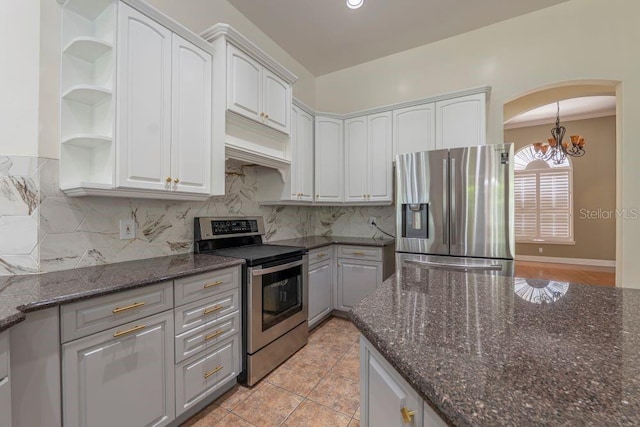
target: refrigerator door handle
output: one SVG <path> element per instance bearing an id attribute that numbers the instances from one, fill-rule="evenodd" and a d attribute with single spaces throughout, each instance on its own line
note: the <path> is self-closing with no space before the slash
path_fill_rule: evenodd
<path id="1" fill-rule="evenodd" d="M 447 209 L 448 203 L 448 157 L 443 160 L 443 202 L 442 204 L 443 226 L 442 238 L 443 237 L 442 244 L 448 244 L 449 228 L 449 221 Z"/>
<path id="2" fill-rule="evenodd" d="M 427 267 L 437 267 L 449 269 L 454 270 L 462 270 L 466 271 L 471 270 L 496 271 L 502 271 L 502 264 L 460 264 L 440 262 L 426 261 L 409 260 L 405 260 L 404 263 L 409 264 L 419 265 Z"/>
<path id="3" fill-rule="evenodd" d="M 456 184 L 455 179 L 456 173 L 455 162 L 455 158 L 452 157 L 450 161 L 451 162 L 450 185 L 451 190 L 450 199 L 450 223 L 451 223 L 449 227 L 451 244 L 453 245 L 457 243 L 456 236 L 456 220 L 457 222 L 456 213 Z"/>

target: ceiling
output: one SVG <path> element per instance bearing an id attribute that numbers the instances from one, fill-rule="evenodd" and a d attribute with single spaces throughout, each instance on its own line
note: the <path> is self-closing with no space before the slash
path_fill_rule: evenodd
<path id="1" fill-rule="evenodd" d="M 318 76 L 466 32 L 501 21 L 564 2 L 569 0 L 364 0 L 364 5 L 356 10 L 348 9 L 344 0 L 229 0 L 230 3 L 313 74 Z"/>
<path id="2" fill-rule="evenodd" d="M 610 116 L 616 114 L 616 96 L 587 96 L 559 101 L 560 107 L 560 115 L 561 123 L 566 121 L 599 117 Z M 557 104 L 555 102 L 531 110 L 521 114 L 505 122 L 505 129 L 537 125 L 541 124 L 554 123 L 557 115 Z"/>

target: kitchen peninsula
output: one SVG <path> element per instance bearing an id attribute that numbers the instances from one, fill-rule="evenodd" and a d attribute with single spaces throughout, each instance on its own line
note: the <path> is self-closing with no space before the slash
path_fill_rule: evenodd
<path id="1" fill-rule="evenodd" d="M 394 378 L 386 396 L 397 396 L 397 411 L 392 412 L 399 426 L 402 417 L 414 418 L 415 426 L 445 424 L 483 426 L 525 425 L 640 425 L 640 346 L 639 323 L 640 292 L 636 290 L 481 275 L 443 270 L 402 268 L 357 305 L 352 312 L 352 319 L 361 332 L 361 420 L 363 425 L 375 425 L 379 421 L 380 399 L 385 393 L 380 381 Z M 369 381 L 376 381 L 375 386 L 369 390 Z"/>

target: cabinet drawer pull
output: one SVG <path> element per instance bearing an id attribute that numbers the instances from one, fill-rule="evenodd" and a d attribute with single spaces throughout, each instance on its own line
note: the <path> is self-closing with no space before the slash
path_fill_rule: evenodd
<path id="1" fill-rule="evenodd" d="M 123 331 L 118 331 L 113 334 L 114 338 L 129 334 L 135 332 L 142 330 L 146 328 L 146 325 L 139 325 Z"/>
<path id="2" fill-rule="evenodd" d="M 223 280 L 219 280 L 214 282 L 206 284 L 205 284 L 203 288 L 206 289 L 212 287 L 217 286 L 225 282 Z"/>
<path id="3" fill-rule="evenodd" d="M 209 314 L 213 312 L 218 311 L 226 307 L 225 306 L 220 304 L 219 304 L 209 308 L 205 309 L 203 313 L 204 315 Z"/>
<path id="4" fill-rule="evenodd" d="M 365 255 L 365 253 L 361 251 L 353 251 L 352 254 L 355 255 Z"/>
<path id="5" fill-rule="evenodd" d="M 121 313 L 122 312 L 141 307 L 145 305 L 145 302 L 137 302 L 128 306 L 122 307 L 117 307 L 112 310 L 113 314 Z"/>
<path id="6" fill-rule="evenodd" d="M 408 410 L 406 407 L 402 407 L 400 411 L 402 416 L 403 421 L 406 425 L 407 424 L 412 422 L 412 418 L 415 414 L 415 411 Z"/>
<path id="7" fill-rule="evenodd" d="M 223 369 L 223 366 L 217 366 L 217 367 L 210 371 L 204 374 L 204 378 L 206 379 L 213 375 L 219 371 Z"/>
<path id="8" fill-rule="evenodd" d="M 204 337 L 204 341 L 207 341 L 217 337 L 218 336 L 223 335 L 221 334 L 225 333 L 225 330 L 217 330 L 217 331 Z"/>
<path id="9" fill-rule="evenodd" d="M 320 258 L 328 255 L 325 253 L 320 253 L 316 255 L 318 256 L 316 257 Z"/>

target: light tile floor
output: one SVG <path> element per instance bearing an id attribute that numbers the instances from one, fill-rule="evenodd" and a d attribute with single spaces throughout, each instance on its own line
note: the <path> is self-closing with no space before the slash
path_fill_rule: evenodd
<path id="1" fill-rule="evenodd" d="M 354 427 L 359 427 L 360 410 L 359 405 L 359 333 L 349 320 L 333 317 L 312 331 L 309 337 L 309 343 L 259 383 L 251 388 L 236 386 L 183 425 L 191 427 L 220 426 L 255 426 Z"/>

